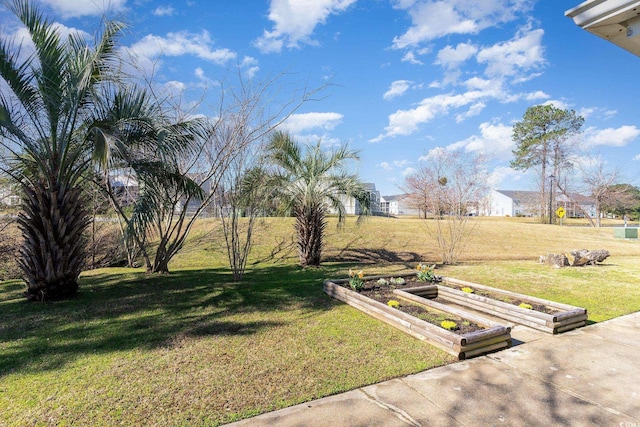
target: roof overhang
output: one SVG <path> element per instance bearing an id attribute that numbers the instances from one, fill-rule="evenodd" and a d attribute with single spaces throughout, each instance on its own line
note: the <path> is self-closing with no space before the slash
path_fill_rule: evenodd
<path id="1" fill-rule="evenodd" d="M 640 0 L 587 0 L 576 7 L 565 12 L 565 16 L 572 18 L 575 24 L 587 31 L 613 43 L 626 50 L 640 56 Z"/>

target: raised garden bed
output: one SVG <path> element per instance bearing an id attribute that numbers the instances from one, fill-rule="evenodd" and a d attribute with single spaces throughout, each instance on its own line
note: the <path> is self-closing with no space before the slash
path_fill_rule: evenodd
<path id="1" fill-rule="evenodd" d="M 440 327 L 393 307 L 347 288 L 349 279 L 324 281 L 324 290 L 327 294 L 348 304 L 413 336 L 417 338 L 430 343 L 457 357 L 461 360 L 509 347 L 511 344 L 510 327 L 492 321 L 480 316 L 413 294 L 397 289 L 393 291 L 397 298 L 420 306 L 424 309 L 448 314 L 478 325 L 481 329 L 460 334 Z M 369 281 L 391 276 L 377 276 L 364 278 Z M 433 290 L 437 290 L 437 286 L 429 286 Z"/>
<path id="2" fill-rule="evenodd" d="M 588 317 L 586 309 L 513 292 L 502 290 L 484 285 L 447 277 L 443 277 L 438 287 L 437 299 L 443 300 L 503 319 L 549 333 L 555 334 L 571 330 L 585 325 Z M 418 288 L 410 291 L 418 296 L 422 293 Z M 473 293 L 463 292 L 462 288 L 473 288 Z M 522 303 L 529 304 L 532 308 L 523 308 L 518 305 Z"/>

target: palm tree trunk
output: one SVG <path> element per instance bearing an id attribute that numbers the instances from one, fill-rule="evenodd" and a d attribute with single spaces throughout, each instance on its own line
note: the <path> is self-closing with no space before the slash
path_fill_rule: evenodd
<path id="1" fill-rule="evenodd" d="M 296 215 L 296 230 L 298 238 L 298 247 L 301 266 L 319 266 L 323 247 L 323 237 L 326 226 L 326 219 L 323 206 L 318 204 L 312 204 L 314 205 L 301 207 Z"/>
<path id="2" fill-rule="evenodd" d="M 32 188 L 24 187 L 23 211 L 18 215 L 18 224 L 24 238 L 24 244 L 21 250 L 21 257 L 18 262 L 24 274 L 27 285 L 26 297 L 32 301 L 57 300 L 74 296 L 78 288 L 78 279 L 85 261 L 86 249 L 84 234 L 90 223 L 90 217 L 87 211 L 85 201 L 79 188 L 68 188 L 58 183 L 51 187 L 43 181 L 38 181 Z"/>

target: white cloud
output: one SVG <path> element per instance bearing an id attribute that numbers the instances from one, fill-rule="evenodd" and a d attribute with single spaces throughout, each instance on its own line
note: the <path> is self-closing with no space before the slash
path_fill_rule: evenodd
<path id="1" fill-rule="evenodd" d="M 167 81 L 163 86 L 164 89 L 168 92 L 172 94 L 179 94 L 179 93 L 184 91 L 187 87 L 185 83 L 177 81 Z"/>
<path id="2" fill-rule="evenodd" d="M 634 160 L 640 161 L 640 153 L 638 156 L 637 154 L 634 158 Z"/>
<path id="3" fill-rule="evenodd" d="M 506 160 L 512 156 L 512 151 L 514 144 L 512 137 L 512 127 L 498 123 L 495 124 L 486 122 L 479 125 L 480 135 L 474 135 L 466 139 L 450 145 L 446 148 L 452 150 L 461 148 L 468 152 L 477 152 L 495 158 Z"/>
<path id="4" fill-rule="evenodd" d="M 457 68 L 468 59 L 474 56 L 478 52 L 478 48 L 472 44 L 464 43 L 459 43 L 455 48 L 449 45 L 439 51 L 437 55 L 435 63 L 449 69 Z"/>
<path id="5" fill-rule="evenodd" d="M 410 51 L 405 54 L 401 60 L 403 62 L 408 62 L 415 65 L 421 65 L 424 63 L 423 62 L 416 58 L 416 56 L 414 52 Z"/>
<path id="6" fill-rule="evenodd" d="M 26 61 L 36 50 L 28 30 L 23 26 L 16 27 L 14 32 L 3 36 L 3 40 L 10 41 L 16 48 L 20 45 L 20 61 Z M 55 21 L 52 26 L 58 34 L 62 40 L 67 38 L 72 34 L 80 37 L 88 41 L 92 39 L 92 36 L 88 33 L 82 30 L 75 28 L 66 26 Z"/>
<path id="7" fill-rule="evenodd" d="M 463 94 L 445 94 L 423 99 L 417 107 L 406 110 L 398 110 L 389 116 L 389 125 L 385 128 L 385 132 L 370 140 L 370 142 L 378 142 L 387 137 L 391 137 L 399 135 L 409 135 L 417 131 L 420 125 L 428 122 L 441 115 L 446 114 L 451 108 L 459 108 L 477 102 L 488 94 L 480 91 L 470 91 Z"/>
<path id="8" fill-rule="evenodd" d="M 416 173 L 418 171 L 414 168 L 412 167 L 408 167 L 401 172 L 402 176 L 409 176 Z"/>
<path id="9" fill-rule="evenodd" d="M 402 49 L 413 46 L 452 34 L 475 34 L 486 28 L 514 20 L 518 14 L 523 14 L 530 10 L 532 1 L 526 0 L 492 0 L 488 1 L 466 0 L 423 0 L 411 1 L 397 0 L 394 6 L 398 9 L 406 10 L 411 18 L 412 25 L 403 35 L 393 38 L 393 48 Z"/>
<path id="10" fill-rule="evenodd" d="M 634 125 L 625 125 L 618 128 L 613 128 L 599 129 L 592 127 L 585 129 L 583 139 L 588 146 L 610 146 L 619 147 L 626 146 L 640 135 L 640 130 Z"/>
<path id="11" fill-rule="evenodd" d="M 236 58 L 237 54 L 225 48 L 214 49 L 212 39 L 207 31 L 203 31 L 199 34 L 192 33 L 185 31 L 167 33 L 165 37 L 149 34 L 139 41 L 135 43 L 127 49 L 134 57 L 151 59 L 163 56 L 173 56 L 192 55 L 205 60 L 213 62 L 219 65 L 223 65 Z"/>
<path id="12" fill-rule="evenodd" d="M 298 134 L 307 130 L 316 129 L 332 130 L 342 121 L 343 115 L 338 113 L 332 112 L 321 113 L 319 112 L 294 114 L 289 117 L 283 125 L 288 130 L 294 134 Z"/>
<path id="13" fill-rule="evenodd" d="M 86 15 L 99 16 L 105 14 L 111 14 L 123 11 L 125 8 L 126 0 L 46 0 L 40 0 L 40 2 L 49 6 L 56 12 L 66 18 L 88 16 Z"/>
<path id="14" fill-rule="evenodd" d="M 560 109 L 567 110 L 571 109 L 571 105 L 565 102 L 566 101 L 556 100 L 549 100 L 545 102 L 541 105 L 550 105 L 556 108 Z"/>
<path id="15" fill-rule="evenodd" d="M 269 18 L 274 24 L 273 31 L 265 30 L 262 35 L 253 43 L 263 53 L 279 52 L 284 47 L 292 48 L 299 47 L 299 43 L 314 44 L 310 37 L 317 25 L 324 24 L 330 15 L 342 13 L 357 0 L 317 0 L 311 1 L 289 0 L 271 0 Z"/>
<path id="16" fill-rule="evenodd" d="M 381 162 L 378 166 L 383 169 L 383 170 L 388 172 L 389 171 L 393 170 L 393 169 L 388 162 Z"/>
<path id="17" fill-rule="evenodd" d="M 490 188 L 496 189 L 509 190 L 516 188 L 518 184 L 513 184 L 525 178 L 527 174 L 527 172 L 518 171 L 506 166 L 498 166 L 489 175 L 487 182 Z"/>
<path id="18" fill-rule="evenodd" d="M 421 156 L 418 160 L 422 162 L 427 162 L 437 160 L 440 158 L 449 151 L 452 151 L 448 148 L 446 148 L 439 146 L 428 151 L 426 155 Z"/>
<path id="19" fill-rule="evenodd" d="M 483 111 L 486 106 L 487 105 L 483 102 L 479 102 L 474 104 L 464 113 L 460 114 L 456 116 L 456 122 L 459 123 L 467 119 L 468 118 L 473 117 L 478 115 Z"/>
<path id="20" fill-rule="evenodd" d="M 389 89 L 385 93 L 383 96 L 383 99 L 387 100 L 403 95 L 409 88 L 412 82 L 407 80 L 397 80 L 392 82 Z"/>
<path id="21" fill-rule="evenodd" d="M 482 64 L 486 63 L 485 75 L 489 77 L 503 76 L 519 76 L 519 81 L 523 81 L 521 73 L 541 68 L 545 63 L 542 41 L 544 30 L 538 29 L 518 35 L 509 41 L 498 43 L 490 47 L 484 48 L 479 51 L 477 55 L 477 61 Z"/>
<path id="22" fill-rule="evenodd" d="M 169 6 L 158 6 L 153 12 L 154 15 L 159 16 L 171 16 L 175 13 L 175 9 L 173 7 Z"/>

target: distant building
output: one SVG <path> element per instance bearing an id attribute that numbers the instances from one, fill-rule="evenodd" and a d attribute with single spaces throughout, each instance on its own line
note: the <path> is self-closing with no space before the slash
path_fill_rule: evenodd
<path id="1" fill-rule="evenodd" d="M 380 207 L 381 199 L 380 192 L 376 188 L 374 183 L 364 183 L 365 190 L 368 194 L 370 207 L 369 208 L 371 214 L 375 214 L 380 213 Z M 363 213 L 362 205 L 353 197 L 349 197 L 345 196 L 341 197 L 347 215 L 359 215 Z M 330 209 L 330 213 L 336 213 L 334 210 Z"/>
<path id="2" fill-rule="evenodd" d="M 418 216 L 421 214 L 420 210 L 414 207 L 415 203 L 412 203 L 412 199 L 411 194 L 405 193 L 402 194 L 386 196 L 382 196 L 380 200 L 380 212 L 386 215 L 391 215 L 395 216 L 406 215 Z"/>
<path id="3" fill-rule="evenodd" d="M 15 188 L 10 185 L 6 184 L 2 184 L 0 187 L 0 205 L 7 207 L 18 207 L 21 203 L 21 199 L 20 195 L 16 193 Z"/>
<path id="4" fill-rule="evenodd" d="M 491 216 L 509 216 L 513 217 L 517 216 L 538 217 L 542 216 L 540 198 L 540 192 L 534 191 L 492 190 L 483 204 L 484 208 L 480 210 L 480 215 Z M 575 193 L 570 193 L 568 197 L 562 194 L 556 194 L 554 198 L 554 203 L 551 209 L 555 212 L 559 207 L 563 207 L 566 211 L 566 217 L 585 217 L 585 212 L 592 217 L 596 215 L 594 202 L 591 198 Z M 545 215 L 548 211 L 548 205 L 543 206 Z"/>

